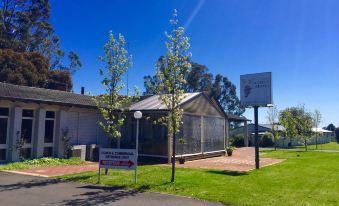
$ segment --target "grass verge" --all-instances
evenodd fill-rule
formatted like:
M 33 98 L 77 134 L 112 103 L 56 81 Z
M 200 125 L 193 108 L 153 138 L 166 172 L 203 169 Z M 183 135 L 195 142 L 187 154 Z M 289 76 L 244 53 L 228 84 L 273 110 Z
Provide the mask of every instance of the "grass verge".
M 170 167 L 154 166 L 139 166 L 138 184 L 133 184 L 133 171 L 124 171 L 110 170 L 109 175 L 102 175 L 102 185 L 121 187 L 127 189 L 134 189 L 180 195 L 193 197 L 195 198 L 235 205 L 334 205 L 339 205 L 339 165 L 338 161 L 339 157 L 339 153 L 302 152 L 292 151 L 264 151 L 266 157 L 271 157 L 288 159 L 282 163 L 245 173 L 215 170 L 197 169 L 176 169 L 176 179 L 174 185 L 169 182 L 171 172 Z M 86 172 L 67 176 L 59 177 L 65 180 L 97 184 L 97 172 Z
M 336 142 L 329 142 L 331 143 L 322 144 L 318 144 L 317 149 L 320 150 L 339 150 L 339 144 Z M 316 150 L 316 145 L 308 145 L 307 148 L 310 150 Z M 304 149 L 305 147 L 303 146 L 298 146 L 295 148 L 299 148 Z
M 13 170 L 24 169 L 28 169 L 36 167 L 54 166 L 63 165 L 78 165 L 83 164 L 86 162 L 78 158 L 74 157 L 69 159 L 53 158 L 48 158 L 44 157 L 46 158 L 39 158 L 30 160 L 26 160 L 21 162 L 15 162 L 2 165 L 0 165 L 0 170 Z

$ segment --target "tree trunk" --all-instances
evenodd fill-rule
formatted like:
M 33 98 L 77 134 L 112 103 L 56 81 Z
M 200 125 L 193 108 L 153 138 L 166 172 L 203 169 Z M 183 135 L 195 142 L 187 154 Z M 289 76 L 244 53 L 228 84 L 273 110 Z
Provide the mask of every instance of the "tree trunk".
M 307 144 L 307 140 L 304 140 L 305 150 L 306 151 L 308 151 Z
M 171 179 L 171 183 L 174 183 L 175 175 L 175 149 L 176 149 L 175 145 L 176 139 L 176 133 L 174 129 L 173 133 L 173 137 L 172 148 L 172 170 Z

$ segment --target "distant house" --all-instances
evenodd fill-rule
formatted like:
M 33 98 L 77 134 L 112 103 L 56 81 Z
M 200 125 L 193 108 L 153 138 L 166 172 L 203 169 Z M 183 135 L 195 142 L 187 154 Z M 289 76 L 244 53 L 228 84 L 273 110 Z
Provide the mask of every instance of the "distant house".
M 260 136 L 266 132 L 271 132 L 272 130 L 272 125 L 270 124 L 258 124 L 258 132 Z M 239 134 L 243 132 L 244 128 L 245 127 L 241 126 L 236 128 L 230 131 L 230 135 L 235 135 Z M 250 134 L 254 134 L 255 130 L 255 125 L 253 124 L 248 124 L 248 133 Z M 287 130 L 281 125 L 274 125 L 274 126 L 277 131 L 282 131 L 280 132 Z
M 272 132 L 272 125 L 270 124 L 258 124 L 258 132 L 259 136 L 263 135 L 266 132 Z M 249 140 L 251 144 L 247 143 L 248 145 L 252 145 L 254 141 L 255 127 L 255 125 L 253 124 L 248 124 L 247 126 L 247 132 L 249 135 Z M 230 136 L 236 135 L 243 134 L 243 131 L 246 130 L 246 127 L 244 126 L 240 126 L 229 131 Z M 282 132 L 286 130 L 282 125 L 274 125 L 274 126 L 277 132 L 278 131 Z M 245 144 L 246 146 L 246 143 Z
M 333 132 L 320 128 L 312 128 L 313 136 L 309 139 L 308 144 L 311 144 L 310 145 L 318 143 L 318 144 L 322 144 L 330 142 L 333 135 Z M 296 146 L 305 144 L 303 142 L 299 142 L 297 138 L 291 138 L 282 136 L 281 138 L 281 135 L 279 139 L 277 142 L 277 146 L 280 147 L 287 147 L 291 142 L 291 146 Z M 272 132 L 272 125 L 270 124 L 259 124 L 258 130 L 259 136 L 263 135 L 266 132 Z M 248 131 L 250 138 L 249 138 L 251 143 L 253 144 L 255 131 L 254 124 L 249 124 L 248 127 Z M 242 134 L 244 129 L 245 129 L 243 125 L 230 131 L 230 136 L 241 134 Z M 275 129 L 278 131 L 283 132 L 287 130 L 281 125 L 275 125 Z M 316 140 L 315 136 L 316 132 L 318 134 Z
M 318 128 L 314 127 L 313 129 L 312 127 L 312 132 L 320 134 L 322 136 L 327 136 L 329 137 L 333 135 L 333 132 L 332 131 L 321 128 Z
M 24 148 L 26 158 L 31 158 L 48 156 L 63 157 L 63 148 L 62 135 L 66 132 L 72 145 L 97 145 L 104 147 L 113 146 L 97 123 L 101 116 L 92 100 L 91 96 L 47 89 L 22 86 L 4 83 L 0 83 L 0 162 L 18 161 L 18 153 L 15 148 L 17 140 L 22 137 L 25 141 Z M 177 136 L 185 138 L 185 143 L 183 147 L 178 144 L 176 154 L 182 153 L 188 157 L 193 157 L 197 158 L 223 154 L 228 139 L 228 126 L 230 121 L 244 121 L 243 117 L 226 114 L 211 94 L 205 93 L 185 93 L 181 106 L 184 110 L 182 133 Z M 131 114 L 127 116 L 125 124 L 122 130 L 121 148 L 135 148 L 135 121 L 132 117 L 133 111 L 139 110 L 143 112 L 143 117 L 140 123 L 140 143 L 139 150 L 140 156 L 160 158 L 166 161 L 170 160 L 171 152 L 171 143 L 165 126 L 153 124 L 152 119 L 169 113 L 156 96 L 142 97 L 139 102 L 133 104 Z

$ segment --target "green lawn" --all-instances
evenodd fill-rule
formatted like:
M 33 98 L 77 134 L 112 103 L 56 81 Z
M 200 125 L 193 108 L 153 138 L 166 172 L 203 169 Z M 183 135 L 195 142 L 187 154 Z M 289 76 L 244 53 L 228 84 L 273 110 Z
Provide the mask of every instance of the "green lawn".
M 149 191 L 166 193 L 187 196 L 235 205 L 333 205 L 339 205 L 339 153 L 302 152 L 290 151 L 265 151 L 265 156 L 288 159 L 282 163 L 246 173 L 240 173 L 214 170 L 194 169 L 176 169 L 176 180 L 174 184 L 169 183 L 170 175 L 170 167 L 152 166 L 139 166 L 139 181 L 137 185 L 133 185 L 133 171 L 110 171 L 109 176 L 102 175 L 102 184 L 110 186 L 119 186 L 127 189 L 132 188 Z M 97 183 L 97 172 L 87 172 L 61 177 L 66 180 L 88 183 Z
M 53 158 L 48 158 L 44 157 L 46 158 L 39 158 L 30 160 L 26 160 L 21 162 L 17 162 L 0 165 L 0 170 L 10 170 L 27 169 L 35 167 L 55 166 L 60 165 L 76 165 L 83 164 L 86 162 L 78 158 L 74 157 L 69 159 Z
M 322 144 L 318 144 L 318 150 L 339 150 L 339 144 L 336 142 L 329 142 L 331 143 Z M 317 149 L 316 148 L 316 145 L 308 145 L 308 149 L 313 150 Z M 304 148 L 304 146 L 299 146 L 296 148 Z

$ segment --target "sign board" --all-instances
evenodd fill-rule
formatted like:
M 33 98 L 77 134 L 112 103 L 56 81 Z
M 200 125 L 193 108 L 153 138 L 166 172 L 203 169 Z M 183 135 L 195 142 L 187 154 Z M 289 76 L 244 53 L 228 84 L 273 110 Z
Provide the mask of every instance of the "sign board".
M 104 148 L 100 148 L 99 151 L 99 168 L 116 169 L 135 170 L 137 166 L 136 151 L 135 149 L 118 149 Z
M 241 104 L 245 105 L 246 106 L 266 106 L 273 103 L 272 98 L 272 76 L 271 72 L 264 72 L 266 73 L 261 73 L 242 75 L 240 77 L 240 94 Z

